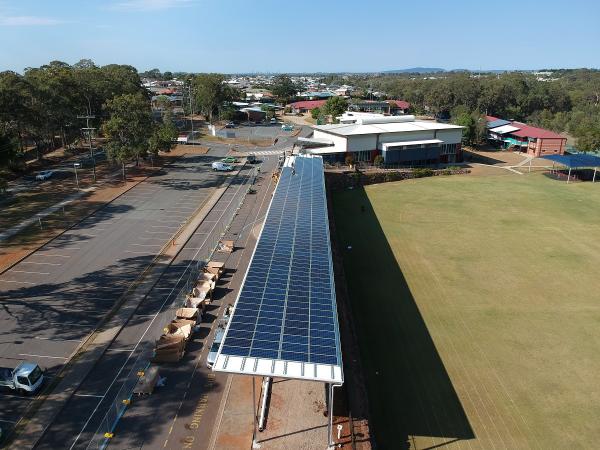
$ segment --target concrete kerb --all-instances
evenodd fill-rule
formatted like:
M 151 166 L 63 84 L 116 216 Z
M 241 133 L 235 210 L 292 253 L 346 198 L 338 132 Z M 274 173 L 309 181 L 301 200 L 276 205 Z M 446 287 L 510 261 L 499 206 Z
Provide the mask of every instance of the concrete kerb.
M 171 245 L 172 239 L 168 241 L 150 264 L 132 284 L 97 326 L 87 339 L 81 343 L 54 378 L 52 383 L 40 397 L 31 403 L 38 403 L 30 407 L 12 430 L 16 435 L 9 448 L 14 449 L 31 448 L 35 447 L 55 418 L 62 410 L 67 402 L 91 371 L 143 300 L 156 284 L 161 275 L 176 257 L 201 223 L 210 212 L 245 165 L 244 163 L 223 186 L 219 187 L 207 202 L 197 210 L 197 215 L 178 230 L 174 236 L 183 236 L 184 240 L 178 245 Z M 153 283 L 137 295 L 135 291 L 146 281 L 150 270 L 158 271 L 151 279 Z M 29 427 L 27 435 L 20 439 L 17 437 L 23 432 L 25 427 Z M 126 300 L 134 298 L 135 295 L 139 301 L 126 304 Z M 64 388 L 54 395 L 53 391 L 64 384 Z M 173 253 L 167 252 L 172 248 L 177 250 Z M 37 414 L 43 416 L 36 422 Z M 74 366 L 77 361 L 81 362 L 79 366 Z M 33 415 L 30 419 L 26 415 Z

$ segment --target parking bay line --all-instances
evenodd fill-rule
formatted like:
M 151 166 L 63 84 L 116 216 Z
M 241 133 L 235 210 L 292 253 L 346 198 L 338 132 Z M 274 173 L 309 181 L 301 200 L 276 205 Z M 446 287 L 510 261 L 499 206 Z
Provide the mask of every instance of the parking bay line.
M 78 339 L 80 340 L 74 339 L 54 338 L 49 338 L 37 336 L 35 336 L 34 339 L 43 340 L 53 341 L 57 341 L 76 342 L 80 342 L 84 339 Z
M 33 274 L 46 275 L 50 275 L 50 273 L 46 272 L 39 272 L 27 271 L 11 269 L 9 272 L 16 273 Z
M 68 255 L 50 254 L 40 254 L 35 256 L 40 256 L 55 257 L 70 258 L 71 256 L 72 255 Z
M 27 264 L 42 265 L 59 266 L 62 264 L 56 263 L 37 262 L 31 261 L 22 261 L 21 264 Z
M 104 396 L 92 394 L 81 394 L 75 393 L 74 396 L 79 397 L 90 397 L 97 398 L 101 398 Z
M 21 284 L 34 285 L 37 283 L 23 281 L 9 280 L 0 279 L 0 282 L 10 283 Z
M 20 353 L 19 356 L 37 357 L 39 358 L 58 359 L 68 360 L 70 358 L 66 357 L 62 357 L 45 355 L 30 354 L 26 354 Z

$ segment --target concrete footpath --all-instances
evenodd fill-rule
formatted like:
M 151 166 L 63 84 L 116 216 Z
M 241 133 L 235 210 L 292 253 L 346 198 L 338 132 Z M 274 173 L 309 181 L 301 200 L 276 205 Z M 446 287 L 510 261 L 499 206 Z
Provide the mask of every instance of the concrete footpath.
M 32 403 L 30 410 L 15 428 L 16 435 L 10 447 L 14 449 L 33 448 L 75 391 L 86 377 L 146 296 L 158 281 L 161 275 L 175 258 L 238 174 L 239 169 L 223 186 L 219 187 L 205 204 L 191 216 L 189 220 L 179 231 L 161 250 L 155 259 L 122 296 L 92 334 L 84 341 L 52 382 L 52 392 L 46 396 L 42 395 Z

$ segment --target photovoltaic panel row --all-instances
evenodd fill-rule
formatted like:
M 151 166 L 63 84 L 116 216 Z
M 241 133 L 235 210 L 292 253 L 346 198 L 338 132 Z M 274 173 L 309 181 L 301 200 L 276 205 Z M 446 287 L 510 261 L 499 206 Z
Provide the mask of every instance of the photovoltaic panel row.
M 294 167 L 283 168 L 257 247 L 254 254 L 221 350 L 222 355 L 265 358 L 319 364 L 341 365 L 334 286 L 333 279 L 322 158 L 308 157 L 295 157 Z

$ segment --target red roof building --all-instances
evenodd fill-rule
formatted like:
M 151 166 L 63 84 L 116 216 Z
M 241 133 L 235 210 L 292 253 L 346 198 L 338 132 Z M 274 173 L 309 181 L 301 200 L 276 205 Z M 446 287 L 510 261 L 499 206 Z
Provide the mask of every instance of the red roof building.
M 303 113 L 309 112 L 313 109 L 317 108 L 321 108 L 326 102 L 326 100 L 308 100 L 306 101 L 300 101 L 292 103 L 288 106 L 291 106 L 293 112 L 298 113 L 298 112 Z
M 492 122 L 502 122 L 502 120 L 492 116 L 486 116 L 488 127 L 493 126 L 489 130 L 489 135 L 491 140 L 500 141 L 505 148 L 513 148 L 531 155 L 537 157 L 553 154 L 564 155 L 567 138 L 555 132 L 515 121 L 506 121 L 508 125 L 502 125 L 498 127 L 494 128 Z
M 393 109 L 403 110 L 401 111 L 406 112 L 408 111 L 410 107 L 410 103 L 406 101 L 400 100 L 387 100 L 387 102 L 394 106 L 395 104 L 395 108 L 392 106 L 392 110 Z

